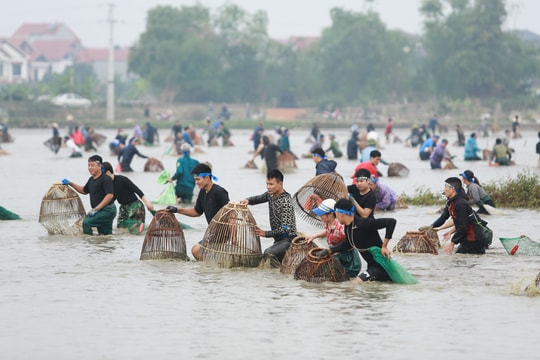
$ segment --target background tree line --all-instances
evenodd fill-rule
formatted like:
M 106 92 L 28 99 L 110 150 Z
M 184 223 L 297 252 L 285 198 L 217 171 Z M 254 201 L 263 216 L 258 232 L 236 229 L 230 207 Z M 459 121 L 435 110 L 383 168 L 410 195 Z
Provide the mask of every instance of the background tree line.
M 263 11 L 250 14 L 233 4 L 224 5 L 214 13 L 201 5 L 179 7 L 159 6 L 148 12 L 146 30 L 132 49 L 129 61 L 130 70 L 148 81 L 151 87 L 164 99 L 170 101 L 213 101 L 271 103 L 277 106 L 309 106 L 357 104 L 414 101 L 424 101 L 431 98 L 495 100 L 511 99 L 536 107 L 538 97 L 531 91 L 538 82 L 540 67 L 539 47 L 522 41 L 516 34 L 502 30 L 507 14 L 504 0 L 425 0 L 421 7 L 425 30 L 422 35 L 412 35 L 388 29 L 376 12 L 359 13 L 337 8 L 331 10 L 331 24 L 310 47 L 298 49 L 294 44 L 285 44 L 269 38 L 267 31 L 268 18 Z
M 268 18 L 264 10 L 251 14 L 233 4 L 227 4 L 213 11 L 201 5 L 176 7 L 158 6 L 148 11 L 146 29 L 130 52 L 129 69 L 140 78 L 127 83 L 115 82 L 119 100 L 142 100 L 152 96 L 164 102 L 226 102 L 262 104 L 268 106 L 321 108 L 396 103 L 416 103 L 436 100 L 450 104 L 456 101 L 476 101 L 488 106 L 498 103 L 508 107 L 537 108 L 540 85 L 540 45 L 520 39 L 516 32 L 504 32 L 503 27 L 507 14 L 505 0 L 424 0 L 419 10 L 423 17 L 424 33 L 415 35 L 388 29 L 375 11 L 355 12 L 333 7 L 330 13 L 332 23 L 308 46 L 293 42 L 285 43 L 270 38 L 267 32 Z M 75 92 L 95 100 L 104 99 L 105 87 L 96 81 L 87 65 L 77 65 L 62 74 L 51 74 L 39 85 L 38 94 L 48 93 Z M 11 99 L 25 96 L 23 86 L 5 88 L 0 98 Z

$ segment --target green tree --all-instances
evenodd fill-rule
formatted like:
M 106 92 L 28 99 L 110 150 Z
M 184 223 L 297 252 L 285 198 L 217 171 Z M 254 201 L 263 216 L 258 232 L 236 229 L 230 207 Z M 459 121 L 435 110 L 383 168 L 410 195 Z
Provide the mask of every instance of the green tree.
M 218 95 L 220 91 L 217 85 L 222 76 L 222 71 L 219 62 L 219 54 L 220 44 L 211 27 L 209 10 L 199 5 L 189 7 L 185 6 L 178 8 L 167 6 L 159 6 L 152 9 L 148 12 L 146 29 L 135 46 L 131 49 L 129 61 L 129 70 L 148 80 L 153 87 L 161 89 L 165 101 L 181 100 L 201 101 Z
M 536 58 L 532 56 L 533 49 L 524 45 L 514 35 L 501 31 L 507 15 L 504 0 L 425 0 L 420 9 L 425 18 L 425 32 L 424 43 L 427 55 L 423 78 L 432 79 L 437 95 L 455 98 L 471 97 L 475 98 L 502 97 L 518 92 L 526 80 L 538 73 Z
M 389 31 L 380 19 L 378 14 L 370 11 L 366 13 L 356 13 L 337 8 L 332 8 L 331 13 L 332 26 L 323 31 L 320 43 L 320 55 L 322 70 L 320 75 L 328 92 L 341 95 L 345 101 L 352 102 L 359 101 L 363 102 L 375 100 L 383 101 L 388 100 L 395 91 L 394 86 L 399 76 L 403 76 L 403 71 L 399 68 L 403 66 L 403 60 L 409 55 L 402 50 L 413 45 L 412 41 L 403 34 L 398 32 Z
M 223 70 L 223 88 L 222 99 L 229 101 L 254 101 L 261 97 L 264 86 L 263 78 L 269 44 L 269 39 L 267 33 L 267 26 L 268 20 L 265 12 L 259 11 L 251 15 L 236 5 L 226 4 L 218 10 L 213 22 L 216 33 L 221 42 L 221 66 Z

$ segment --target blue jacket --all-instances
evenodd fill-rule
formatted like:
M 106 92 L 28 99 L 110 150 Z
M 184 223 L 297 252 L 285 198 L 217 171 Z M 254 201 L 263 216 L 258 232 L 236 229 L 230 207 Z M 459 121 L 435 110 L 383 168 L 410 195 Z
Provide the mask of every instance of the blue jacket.
M 470 137 L 466 140 L 464 152 L 464 157 L 467 158 L 471 157 L 469 158 L 475 157 L 477 156 L 477 152 L 480 151 L 480 150 L 474 137 Z

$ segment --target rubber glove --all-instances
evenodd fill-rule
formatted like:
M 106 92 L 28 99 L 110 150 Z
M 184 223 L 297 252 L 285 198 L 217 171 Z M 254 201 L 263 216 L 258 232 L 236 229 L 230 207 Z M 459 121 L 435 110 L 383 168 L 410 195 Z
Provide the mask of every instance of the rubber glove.
M 178 211 L 177 207 L 171 206 L 167 206 L 166 210 L 171 213 L 177 213 Z
M 433 229 L 433 225 L 425 225 L 427 226 L 422 226 L 417 229 L 420 231 L 428 231 L 432 229 Z
M 69 184 L 69 180 L 65 178 L 61 180 L 62 185 L 67 185 Z
M 91 209 L 87 214 L 87 216 L 92 217 L 96 215 L 98 211 L 99 210 L 93 209 Z

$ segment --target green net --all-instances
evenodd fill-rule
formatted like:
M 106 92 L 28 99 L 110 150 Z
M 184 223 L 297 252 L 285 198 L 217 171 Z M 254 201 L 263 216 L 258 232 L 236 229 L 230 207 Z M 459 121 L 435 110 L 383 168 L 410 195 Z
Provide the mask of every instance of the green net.
M 157 199 L 156 199 L 152 202 L 156 204 L 169 205 L 176 205 L 176 197 L 174 185 L 172 183 L 168 183 L 165 187 L 161 194 L 159 195 Z
M 158 182 L 158 184 L 167 184 L 169 177 L 170 179 L 170 174 L 167 170 L 163 170 L 159 175 L 157 180 Z
M 381 252 L 381 248 L 373 246 L 368 249 L 373 256 L 376 262 L 381 265 L 388 274 L 394 283 L 405 284 L 414 284 L 418 283 L 418 280 L 404 268 L 398 263 L 392 259 L 388 260 L 387 258 L 383 256 Z
M 0 207 L 0 220 L 19 220 L 21 219 L 20 216 L 8 210 L 1 206 Z
M 499 238 L 503 246 L 509 255 L 535 256 L 540 255 L 540 243 L 534 241 L 527 236 L 523 235 L 522 236 L 513 238 Z

